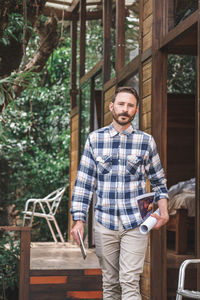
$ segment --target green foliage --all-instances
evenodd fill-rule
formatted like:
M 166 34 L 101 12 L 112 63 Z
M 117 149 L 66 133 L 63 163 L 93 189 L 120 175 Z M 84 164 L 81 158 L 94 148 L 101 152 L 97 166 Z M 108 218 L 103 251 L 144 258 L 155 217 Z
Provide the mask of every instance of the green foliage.
M 96 65 L 99 60 L 102 59 L 103 53 L 103 30 L 101 22 L 101 20 L 90 20 L 86 22 L 86 68 L 86 72 Z
M 40 198 L 45 196 L 56 189 L 63 186 L 68 186 L 70 133 L 70 106 L 69 83 L 70 78 L 69 74 L 70 66 L 70 38 L 55 51 L 47 63 L 46 67 L 40 75 L 32 78 L 31 84 L 31 88 L 28 87 L 16 100 L 9 104 L 0 119 L 0 147 L 1 159 L 8 160 L 10 180 L 8 199 L 10 203 L 15 203 L 18 209 L 23 210 L 25 202 L 28 198 L 33 197 Z M 58 222 L 63 233 L 67 233 L 67 226 L 68 192 L 67 190 L 62 200 L 60 209 L 58 212 Z M 35 238 L 41 240 L 49 240 L 51 237 L 48 227 L 41 225 L 44 229 L 41 233 L 39 229 Z
M 170 93 L 195 94 L 196 92 L 196 58 L 195 56 L 179 55 L 169 55 L 168 58 L 168 92 Z
M 3 300 L 12 300 L 17 299 L 17 295 L 16 294 L 18 287 L 18 282 L 19 280 L 18 275 L 19 273 L 17 272 L 18 268 L 19 257 L 20 251 L 20 247 L 19 243 L 15 244 L 14 244 L 13 240 L 8 234 L 4 234 L 0 241 L 0 299 Z
M 3 34 L 2 38 L 0 40 L 0 45 L 1 43 L 4 44 L 6 46 L 10 44 L 10 40 L 13 39 L 17 41 L 17 42 L 21 42 L 23 34 L 24 24 L 24 20 L 22 15 L 18 13 L 13 13 L 8 16 L 9 17 L 9 21 L 7 26 L 4 31 Z M 27 29 L 32 30 L 32 28 L 29 24 L 29 26 L 27 26 Z
M 34 75 L 31 71 L 28 71 L 19 73 L 18 72 L 14 72 L 8 77 L 7 77 L 0 79 L 0 105 L 1 105 L 7 101 L 12 101 L 15 96 L 13 86 L 15 84 L 26 88 L 31 87 L 32 89 L 32 79 L 37 76 L 39 75 L 35 74 Z

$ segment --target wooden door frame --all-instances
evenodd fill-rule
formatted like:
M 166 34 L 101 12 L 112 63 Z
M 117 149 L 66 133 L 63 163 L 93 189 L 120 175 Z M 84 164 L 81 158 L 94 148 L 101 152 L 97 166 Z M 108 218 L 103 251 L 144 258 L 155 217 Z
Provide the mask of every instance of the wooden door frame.
M 197 38 L 198 42 L 197 43 L 198 47 L 197 52 L 197 82 L 196 113 L 196 255 L 198 259 L 200 256 L 200 0 L 199 2 L 198 25 L 198 33 Z M 200 267 L 198 268 L 197 277 L 197 288 L 199 291 L 200 287 Z
M 165 25 L 163 18 L 163 8 L 164 2 L 153 0 L 153 10 L 152 55 L 152 126 L 152 134 L 155 139 L 164 170 L 166 173 L 167 151 L 167 53 L 160 50 L 160 42 L 163 36 L 163 29 Z M 166 245 L 166 229 L 164 225 L 159 231 L 152 231 L 151 234 L 151 298 L 155 300 L 167 300 L 167 290 Z

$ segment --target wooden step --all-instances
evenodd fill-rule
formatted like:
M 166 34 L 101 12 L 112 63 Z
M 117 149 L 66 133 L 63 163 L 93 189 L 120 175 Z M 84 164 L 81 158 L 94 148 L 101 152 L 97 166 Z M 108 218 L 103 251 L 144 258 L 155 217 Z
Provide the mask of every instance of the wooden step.
M 30 270 L 30 300 L 46 300 L 83 299 L 87 300 L 91 299 L 96 300 L 102 299 L 102 278 L 100 269 L 83 269 L 79 270 Z

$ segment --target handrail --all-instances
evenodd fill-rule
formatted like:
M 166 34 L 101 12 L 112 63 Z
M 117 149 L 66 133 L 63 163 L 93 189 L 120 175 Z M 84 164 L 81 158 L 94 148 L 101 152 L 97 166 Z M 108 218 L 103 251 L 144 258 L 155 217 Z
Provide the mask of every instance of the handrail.
M 30 252 L 31 232 L 31 227 L 8 226 L 7 226 L 0 226 L 0 231 L 4 231 L 8 232 L 9 231 L 19 231 L 20 233 L 21 244 L 20 249 L 20 271 L 19 290 L 19 300 L 29 300 L 29 296 L 30 278 Z

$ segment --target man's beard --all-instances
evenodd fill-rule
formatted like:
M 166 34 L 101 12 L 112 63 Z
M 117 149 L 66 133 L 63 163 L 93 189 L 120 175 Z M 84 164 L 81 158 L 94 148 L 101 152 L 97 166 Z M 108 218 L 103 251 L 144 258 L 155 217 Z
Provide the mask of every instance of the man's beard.
M 119 125 L 123 126 L 128 124 L 132 122 L 136 114 L 135 112 L 133 116 L 130 116 L 130 115 L 126 113 L 116 114 L 115 110 L 114 109 L 113 107 L 112 116 L 113 114 L 113 118 Z M 128 120 L 126 121 L 121 121 L 120 122 L 119 117 L 122 116 L 128 117 Z

